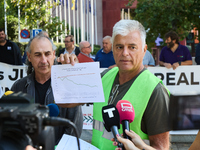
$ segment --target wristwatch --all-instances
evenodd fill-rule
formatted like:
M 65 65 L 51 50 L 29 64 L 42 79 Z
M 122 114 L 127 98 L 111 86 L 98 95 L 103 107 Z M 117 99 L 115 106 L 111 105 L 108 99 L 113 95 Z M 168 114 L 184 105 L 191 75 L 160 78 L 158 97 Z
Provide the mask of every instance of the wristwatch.
M 177 62 L 180 64 L 178 65 L 181 65 L 181 61 Z

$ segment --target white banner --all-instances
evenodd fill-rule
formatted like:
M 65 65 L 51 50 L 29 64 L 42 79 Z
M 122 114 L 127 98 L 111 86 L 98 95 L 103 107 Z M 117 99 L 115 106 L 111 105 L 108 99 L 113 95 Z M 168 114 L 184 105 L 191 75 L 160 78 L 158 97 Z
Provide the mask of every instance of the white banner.
M 166 67 L 150 67 L 148 68 L 150 72 L 151 72 L 155 75 L 163 80 L 164 85 L 168 88 L 171 93 L 188 94 L 200 93 L 200 66 L 196 65 L 191 65 L 193 66 L 179 66 L 176 70 L 170 69 L 164 68 Z M 26 76 L 26 71 L 25 66 L 15 66 L 9 65 L 2 63 L 0 63 L 0 86 L 2 87 L 3 91 L 4 92 L 10 89 L 13 83 L 17 80 L 25 76 Z M 83 108 L 83 112 L 84 124 L 83 128 L 86 129 L 92 129 L 92 124 L 91 120 L 93 119 L 93 105 L 89 105 L 89 106 L 84 105 L 82 108 Z M 101 71 L 103 71 L 102 68 Z
M 26 67 L 24 66 L 18 66 L 10 65 L 3 63 L 0 62 L 0 85 L 2 88 L 3 92 L 10 90 L 11 87 L 15 81 L 26 76 L 27 75 L 26 71 Z
M 168 88 L 171 93 L 186 94 L 191 94 L 200 93 L 200 66 L 196 65 L 191 65 L 193 66 L 179 66 L 176 70 L 170 69 L 168 69 L 164 67 L 150 67 L 148 68 L 150 72 L 152 72 L 154 75 L 163 80 L 163 84 Z

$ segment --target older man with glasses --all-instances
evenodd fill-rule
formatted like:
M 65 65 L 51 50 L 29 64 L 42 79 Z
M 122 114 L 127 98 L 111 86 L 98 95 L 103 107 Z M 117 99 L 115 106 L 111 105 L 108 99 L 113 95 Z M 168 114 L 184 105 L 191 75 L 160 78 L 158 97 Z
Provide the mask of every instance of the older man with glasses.
M 79 43 L 79 47 L 81 52 L 79 53 L 78 57 L 79 63 L 88 62 L 93 62 L 95 61 L 91 58 L 91 54 L 90 53 L 92 52 L 91 45 L 88 41 L 83 41 Z
M 79 48 L 74 45 L 74 36 L 72 35 L 68 35 L 66 36 L 65 37 L 65 41 L 64 39 L 65 47 L 66 48 L 64 48 L 59 51 L 59 55 L 57 56 L 60 56 L 60 54 L 67 54 L 65 53 L 70 54 L 75 54 L 77 57 L 80 52 Z

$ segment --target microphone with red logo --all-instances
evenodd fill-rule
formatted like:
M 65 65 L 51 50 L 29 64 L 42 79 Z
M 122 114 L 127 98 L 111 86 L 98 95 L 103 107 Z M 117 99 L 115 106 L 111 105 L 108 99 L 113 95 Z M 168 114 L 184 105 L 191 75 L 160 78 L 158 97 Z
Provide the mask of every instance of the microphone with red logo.
M 134 109 L 132 105 L 129 101 L 125 100 L 121 100 L 117 103 L 116 107 L 119 113 L 120 117 L 120 123 L 122 124 L 123 130 L 123 137 L 127 139 L 131 139 L 130 138 L 125 132 L 125 130 L 126 128 L 129 132 L 130 130 L 129 123 L 133 122 L 135 115 Z

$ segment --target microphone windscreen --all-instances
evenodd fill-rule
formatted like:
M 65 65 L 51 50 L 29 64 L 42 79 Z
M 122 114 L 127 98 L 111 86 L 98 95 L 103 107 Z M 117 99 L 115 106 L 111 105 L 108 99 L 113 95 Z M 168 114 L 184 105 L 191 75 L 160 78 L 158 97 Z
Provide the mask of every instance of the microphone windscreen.
M 57 105 L 53 103 L 47 105 L 49 108 L 49 116 L 52 117 L 57 117 L 59 114 L 59 109 Z
M 134 109 L 132 105 L 129 101 L 125 100 L 121 100 L 117 103 L 116 107 L 119 113 L 120 117 L 120 122 L 121 124 L 123 120 L 128 120 L 130 124 L 134 119 L 135 115 Z
M 102 109 L 102 113 L 104 124 L 105 127 L 108 132 L 112 131 L 110 130 L 112 126 L 117 126 L 119 130 L 120 128 L 120 118 L 119 113 L 115 106 L 113 105 L 107 105 L 106 107 L 105 105 Z

